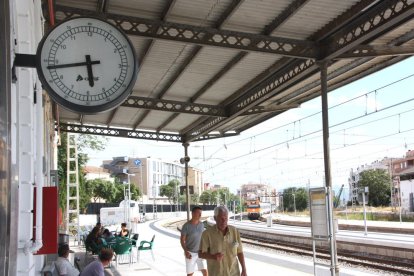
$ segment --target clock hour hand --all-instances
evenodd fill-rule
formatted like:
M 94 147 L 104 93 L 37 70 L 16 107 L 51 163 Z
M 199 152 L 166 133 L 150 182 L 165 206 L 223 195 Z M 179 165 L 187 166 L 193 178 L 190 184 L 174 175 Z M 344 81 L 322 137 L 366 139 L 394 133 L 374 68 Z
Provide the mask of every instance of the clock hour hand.
M 58 65 L 50 65 L 45 68 L 49 69 L 55 69 L 64 68 L 75 67 L 88 65 L 87 62 L 79 62 L 77 63 L 62 64 Z M 92 65 L 96 64 L 100 64 L 100 61 L 91 61 L 90 64 Z
M 90 87 L 93 87 L 94 85 L 93 73 L 92 68 L 92 63 L 90 55 L 86 55 L 85 58 L 86 58 L 86 62 L 88 77 Z

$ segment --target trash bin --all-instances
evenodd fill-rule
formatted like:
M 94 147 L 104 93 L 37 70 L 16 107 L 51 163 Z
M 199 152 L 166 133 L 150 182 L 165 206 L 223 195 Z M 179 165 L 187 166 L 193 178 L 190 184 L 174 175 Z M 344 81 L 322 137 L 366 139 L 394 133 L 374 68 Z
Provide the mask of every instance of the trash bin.
M 267 218 L 267 225 L 268 227 L 272 227 L 272 217 L 270 214 Z

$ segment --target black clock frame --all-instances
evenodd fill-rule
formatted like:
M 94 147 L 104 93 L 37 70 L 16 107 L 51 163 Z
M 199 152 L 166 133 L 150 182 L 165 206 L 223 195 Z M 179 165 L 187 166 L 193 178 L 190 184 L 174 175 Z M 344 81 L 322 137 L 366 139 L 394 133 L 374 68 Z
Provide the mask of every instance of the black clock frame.
M 54 101 L 63 107 L 71 111 L 87 115 L 91 115 L 109 111 L 121 105 L 131 94 L 136 81 L 139 67 L 134 46 L 126 34 L 120 29 L 113 24 L 107 21 L 103 18 L 87 16 L 81 16 L 77 17 L 74 17 L 64 21 L 56 25 L 45 35 L 43 37 L 38 46 L 36 54 L 36 67 L 38 75 L 43 87 Z M 45 77 L 41 65 L 41 52 L 45 42 L 53 31 L 59 26 L 73 20 L 79 19 L 82 18 L 98 20 L 110 25 L 116 29 L 124 36 L 132 51 L 134 63 L 131 81 L 128 84 L 123 93 L 109 102 L 100 105 L 90 106 L 77 104 L 67 100 L 62 97 L 50 86 Z

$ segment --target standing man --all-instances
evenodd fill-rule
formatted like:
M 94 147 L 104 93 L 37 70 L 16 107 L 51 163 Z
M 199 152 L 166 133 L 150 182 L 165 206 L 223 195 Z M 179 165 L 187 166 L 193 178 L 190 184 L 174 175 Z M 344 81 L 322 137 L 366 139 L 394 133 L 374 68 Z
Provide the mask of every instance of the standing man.
M 197 265 L 198 269 L 202 272 L 203 276 L 207 276 L 207 273 L 205 261 L 198 256 L 198 251 L 200 246 L 200 242 L 201 236 L 204 230 L 204 224 L 200 220 L 202 211 L 201 207 L 197 206 L 192 208 L 192 216 L 191 220 L 185 223 L 182 228 L 180 241 L 183 249 L 185 257 L 186 267 L 187 276 L 192 276 L 195 270 L 195 266 Z
M 244 256 L 239 232 L 236 228 L 227 224 L 228 220 L 228 209 L 224 206 L 217 206 L 214 210 L 214 218 L 216 222 L 216 225 L 209 228 L 203 232 L 200 243 L 199 256 L 202 258 L 207 259 L 207 265 L 209 275 L 222 276 L 247 276 Z M 240 272 L 237 258 L 241 266 L 242 271 Z

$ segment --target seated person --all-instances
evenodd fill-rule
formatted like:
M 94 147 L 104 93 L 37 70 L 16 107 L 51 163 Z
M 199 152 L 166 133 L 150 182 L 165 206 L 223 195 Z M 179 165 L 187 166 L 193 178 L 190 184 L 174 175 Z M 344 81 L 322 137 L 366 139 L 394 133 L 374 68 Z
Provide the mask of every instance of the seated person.
M 98 227 L 94 227 L 90 233 L 88 235 L 85 241 L 85 245 L 88 249 L 88 246 L 92 251 L 94 254 L 98 253 L 102 245 L 102 242 L 100 238 L 100 230 Z
M 81 276 L 105 276 L 104 267 L 109 265 L 112 260 L 113 256 L 113 251 L 110 249 L 102 249 L 100 252 L 99 257 L 98 259 L 92 262 L 86 266 L 82 272 Z
M 129 231 L 126 227 L 127 225 L 126 223 L 122 223 L 121 226 L 121 230 L 119 234 L 120 237 L 128 237 L 129 233 Z
M 70 252 L 69 245 L 67 244 L 63 244 L 59 246 L 58 251 L 58 257 L 55 263 L 56 268 L 59 276 L 77 276 L 80 274 L 79 270 L 74 267 L 70 262 L 68 258 Z
M 113 238 L 113 234 L 108 230 L 110 229 L 104 229 L 102 236 L 102 238 L 104 238 L 106 240 L 111 239 Z

